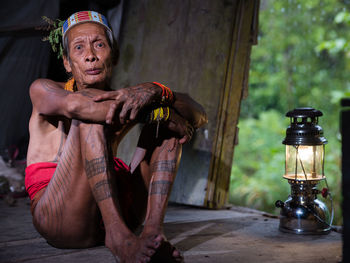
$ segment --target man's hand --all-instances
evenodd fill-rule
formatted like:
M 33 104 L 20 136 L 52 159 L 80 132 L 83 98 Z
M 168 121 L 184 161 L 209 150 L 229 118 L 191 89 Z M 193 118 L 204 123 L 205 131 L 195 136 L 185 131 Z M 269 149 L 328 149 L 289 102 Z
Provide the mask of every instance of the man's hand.
M 140 110 L 141 110 L 145 107 L 152 105 L 152 103 L 158 103 L 161 99 L 161 95 L 162 91 L 161 88 L 151 83 L 144 83 L 139 85 L 131 87 L 125 88 L 115 91 L 110 91 L 103 94 L 94 97 L 95 102 L 107 100 L 113 100 L 106 116 L 106 123 L 111 124 L 117 110 L 120 110 L 119 117 L 121 125 L 134 120 L 135 120 Z
M 178 114 L 174 110 L 170 108 L 170 117 L 168 121 L 166 123 L 166 127 L 170 130 L 178 134 L 180 138 L 179 143 L 183 144 L 190 141 L 193 135 L 194 131 L 194 129 L 192 125 L 186 120 Z

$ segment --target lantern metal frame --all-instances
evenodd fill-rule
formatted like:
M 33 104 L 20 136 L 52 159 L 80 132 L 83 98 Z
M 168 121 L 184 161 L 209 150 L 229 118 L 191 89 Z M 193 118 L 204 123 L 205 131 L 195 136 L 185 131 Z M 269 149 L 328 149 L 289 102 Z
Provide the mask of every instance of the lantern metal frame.
M 317 199 L 317 194 L 322 193 L 317 188 L 318 183 L 323 180 L 327 183 L 326 177 L 324 175 L 324 163 L 326 138 L 323 135 L 323 130 L 318 124 L 318 118 L 323 115 L 321 111 L 310 108 L 296 108 L 285 115 L 290 118 L 290 124 L 286 131 L 286 136 L 282 143 L 286 145 L 285 175 L 283 176 L 291 186 L 291 193 L 285 203 L 279 200 L 274 204 L 281 209 L 279 231 L 298 234 L 326 234 L 330 232 L 333 219 L 334 212 L 331 195 L 327 192 L 331 201 L 332 211 L 332 215 L 330 215 L 328 208 L 321 200 Z M 313 166 L 309 176 L 299 155 L 299 147 L 311 148 L 314 154 L 312 158 Z M 289 170 L 288 166 L 288 147 L 294 147 L 296 155 L 295 158 L 295 174 L 286 174 Z M 316 160 L 316 148 L 322 153 Z M 298 168 L 299 164 L 303 172 L 298 176 Z M 318 171 L 316 168 L 316 161 L 323 162 L 318 165 Z

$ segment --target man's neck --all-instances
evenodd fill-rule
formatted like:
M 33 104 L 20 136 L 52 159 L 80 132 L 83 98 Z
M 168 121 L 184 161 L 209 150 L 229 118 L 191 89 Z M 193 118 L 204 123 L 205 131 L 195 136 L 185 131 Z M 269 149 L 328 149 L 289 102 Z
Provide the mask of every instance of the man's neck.
M 77 90 L 80 91 L 86 89 L 92 89 L 107 90 L 105 91 L 110 90 L 110 81 L 105 81 L 103 82 L 91 84 L 85 84 L 76 82 Z

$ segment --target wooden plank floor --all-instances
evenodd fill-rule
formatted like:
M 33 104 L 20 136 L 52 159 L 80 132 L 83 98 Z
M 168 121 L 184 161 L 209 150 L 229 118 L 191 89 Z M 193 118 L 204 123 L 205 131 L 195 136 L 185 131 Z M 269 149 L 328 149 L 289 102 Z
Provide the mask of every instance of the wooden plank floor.
M 316 263 L 341 262 L 342 245 L 341 234 L 332 231 L 329 235 L 313 236 L 302 236 L 278 232 L 278 219 L 269 217 L 259 211 L 234 207 L 229 210 L 212 211 L 208 210 L 182 206 L 169 206 L 166 217 L 165 232 L 169 240 L 184 253 L 185 262 L 195 263 L 213 262 L 217 263 L 236 262 L 276 262 L 280 263 L 287 262 L 294 263 L 299 262 Z M 56 249 L 47 244 L 34 229 L 32 225 L 28 199 L 18 199 L 17 205 L 13 207 L 7 206 L 4 201 L 0 200 L 0 263 L 17 262 L 30 262 L 65 263 L 74 262 L 78 263 L 97 262 L 115 262 L 111 253 L 104 246 L 88 249 Z

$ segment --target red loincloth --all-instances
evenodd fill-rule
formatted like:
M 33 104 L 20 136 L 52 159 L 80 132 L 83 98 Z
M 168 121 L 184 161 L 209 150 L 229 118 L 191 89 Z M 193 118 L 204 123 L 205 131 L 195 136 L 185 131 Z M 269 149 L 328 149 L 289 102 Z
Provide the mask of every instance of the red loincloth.
M 46 187 L 49 183 L 57 167 L 57 163 L 47 162 L 38 162 L 40 163 L 35 163 L 28 166 L 25 171 L 25 186 L 31 200 L 33 199 L 37 192 Z M 130 167 L 124 163 L 121 159 L 114 157 L 114 167 L 116 172 L 121 173 L 130 173 Z
M 32 200 L 37 192 L 48 185 L 56 169 L 57 165 L 57 163 L 45 162 L 38 162 L 40 163 L 35 163 L 28 166 L 25 171 L 25 186 L 31 200 Z

